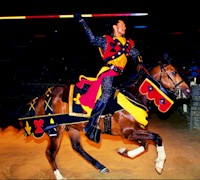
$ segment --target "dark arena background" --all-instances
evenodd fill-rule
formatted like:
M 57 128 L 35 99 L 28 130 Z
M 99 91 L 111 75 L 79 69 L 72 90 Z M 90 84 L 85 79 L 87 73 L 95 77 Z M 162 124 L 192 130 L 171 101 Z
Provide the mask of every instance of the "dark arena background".
M 102 64 L 98 49 L 92 46 L 86 37 L 84 32 L 79 24 L 72 18 L 65 18 L 53 17 L 53 15 L 72 15 L 76 13 L 93 15 L 96 14 L 103 16 L 85 18 L 95 35 L 103 35 L 106 31 L 105 25 L 112 18 L 117 14 L 145 13 L 148 15 L 142 16 L 122 16 L 127 25 L 127 29 L 126 36 L 135 39 L 136 48 L 141 52 L 143 59 L 147 64 L 155 61 L 159 56 L 163 57 L 164 53 L 168 53 L 174 64 L 178 66 L 184 77 L 187 78 L 187 72 L 192 61 L 199 63 L 200 54 L 199 50 L 199 38 L 200 34 L 199 15 L 196 5 L 193 1 L 188 3 L 176 1 L 153 2 L 149 1 L 134 1 L 118 2 L 112 1 L 108 4 L 102 1 L 88 1 L 84 2 L 80 1 L 73 2 L 67 1 L 27 1 L 26 2 L 8 1 L 0 6 L 0 45 L 1 49 L 0 58 L 0 73 L 1 89 L 0 98 L 1 116 L 4 117 L 5 113 L 13 113 L 20 105 L 24 104 L 34 97 L 42 94 L 47 87 L 56 84 L 63 84 L 77 81 L 80 74 L 91 76 L 95 76 Z M 29 19 L 22 19 L 19 17 L 25 17 L 29 15 Z M 1 121 L 0 126 L 6 123 Z M 35 17 L 40 16 L 40 18 Z
M 161 1 L 145 0 L 112 0 L 108 1 L 84 0 L 73 1 L 69 0 L 35 0 L 19 1 L 9 0 L 0 4 L 0 133 L 0 179 L 55 179 L 45 156 L 46 143 L 48 140 L 46 136 L 41 140 L 25 139 L 17 118 L 22 108 L 32 99 L 43 94 L 47 88 L 56 85 L 63 85 L 77 82 L 80 75 L 95 77 L 103 63 L 98 48 L 92 46 L 86 36 L 82 27 L 72 16 L 77 13 L 88 16 L 84 18 L 95 35 L 101 36 L 106 33 L 106 24 L 113 18 L 122 18 L 127 25 L 126 36 L 134 39 L 136 47 L 140 52 L 146 65 L 154 64 L 160 58 L 167 57 L 177 69 L 182 78 L 190 85 L 194 82 L 194 77 L 190 74 L 194 65 L 198 67 L 198 73 L 200 73 L 200 13 L 197 1 L 165 0 Z M 88 150 L 110 167 L 111 173 L 105 176 L 101 175 L 83 160 L 72 151 L 70 142 L 65 140 L 62 146 L 70 147 L 66 154 L 66 148 L 61 149 L 58 159 L 64 175 L 70 179 L 179 179 L 199 179 L 200 175 L 199 160 L 200 125 L 199 102 L 191 108 L 191 100 L 176 102 L 170 111 L 163 114 L 159 112 L 156 107 L 152 109 L 149 121 L 152 130 L 161 134 L 166 145 L 167 158 L 165 170 L 162 175 L 157 175 L 153 167 L 155 147 L 150 145 L 147 153 L 135 159 L 124 159 L 118 156 L 116 149 L 120 146 L 127 146 L 133 149 L 132 144 L 122 139 L 103 135 L 104 139 L 101 143 L 97 145 L 87 140 L 82 132 L 83 142 Z M 130 62 L 124 72 L 122 81 L 136 70 Z M 199 99 L 200 74 L 195 79 L 196 84 L 194 92 L 195 99 Z M 197 123 L 191 123 L 193 116 Z M 187 110 L 183 110 L 183 104 L 186 105 Z M 114 143 L 117 147 L 113 151 Z

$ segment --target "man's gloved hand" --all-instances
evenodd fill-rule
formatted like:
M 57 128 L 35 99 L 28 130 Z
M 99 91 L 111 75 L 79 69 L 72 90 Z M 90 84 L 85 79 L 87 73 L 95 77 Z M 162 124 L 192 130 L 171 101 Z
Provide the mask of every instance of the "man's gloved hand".
M 139 62 L 136 69 L 138 73 L 139 73 L 142 68 L 144 67 L 142 62 Z
M 143 62 L 142 57 L 140 54 L 138 57 L 138 63 L 137 68 L 136 68 L 138 73 L 139 73 L 141 69 L 145 67 Z
M 130 51 L 130 53 L 133 58 L 133 59 L 137 59 L 140 54 L 140 53 L 136 48 L 132 48 Z
M 139 63 L 143 63 L 143 60 L 141 55 L 140 54 L 137 58 Z
M 81 14 L 77 14 L 79 13 L 75 14 L 74 13 L 74 18 L 79 22 L 81 22 L 83 20 Z

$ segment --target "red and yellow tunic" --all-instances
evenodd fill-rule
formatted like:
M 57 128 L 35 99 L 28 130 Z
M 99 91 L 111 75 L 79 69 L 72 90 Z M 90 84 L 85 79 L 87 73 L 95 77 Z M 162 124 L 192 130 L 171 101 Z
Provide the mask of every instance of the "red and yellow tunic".
M 111 38 L 113 37 L 106 35 L 108 36 L 104 36 L 106 39 L 106 47 L 104 51 L 101 47 L 100 52 L 103 60 L 109 65 L 111 65 L 115 66 L 118 70 L 123 70 L 126 65 L 130 50 L 133 48 L 134 44 L 133 40 L 130 40 L 123 37 L 117 37 Z M 102 79 L 106 76 L 117 76 L 120 74 L 114 70 L 109 68 L 109 66 L 103 66 L 97 75 L 97 77 L 95 78 L 80 76 L 80 81 L 76 84 L 80 89 L 85 83 L 89 85 L 90 85 L 90 87 L 86 93 L 80 97 L 78 98 L 79 102 L 86 111 L 90 113 L 94 106 L 96 101 L 100 95 L 99 91 L 100 85 L 101 87 Z
M 102 67 L 99 72 L 95 78 L 87 77 L 81 75 L 79 78 L 80 81 L 75 85 L 80 88 L 85 84 L 87 84 L 90 86 L 87 92 L 79 97 L 76 98 L 77 103 L 82 105 L 83 109 L 89 114 L 94 107 L 96 101 L 100 95 L 101 86 L 103 78 L 107 76 L 117 76 L 122 73 L 127 63 L 127 56 L 131 56 L 134 61 L 138 53 L 134 47 L 134 41 L 130 39 L 126 39 L 125 37 L 113 37 L 109 35 L 101 36 L 94 36 L 94 35 L 91 30 L 88 26 L 86 22 L 83 20 L 81 22 L 91 43 L 95 46 L 99 47 L 102 58 L 105 62 L 105 66 Z
M 107 35 L 103 37 L 107 38 L 106 39 L 106 47 L 104 51 L 101 47 L 100 49 L 99 47 L 102 58 L 107 64 L 111 64 L 123 70 L 127 63 L 127 58 L 129 55 L 130 51 L 134 46 L 134 41 L 131 39 L 127 39 L 124 37 L 112 37 L 108 35 Z

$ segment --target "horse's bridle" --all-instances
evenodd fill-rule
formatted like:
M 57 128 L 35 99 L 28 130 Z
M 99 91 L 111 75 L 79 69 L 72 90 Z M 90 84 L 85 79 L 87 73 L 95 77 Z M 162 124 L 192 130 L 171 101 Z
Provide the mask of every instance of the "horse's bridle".
M 183 82 L 185 81 L 183 79 L 179 82 L 176 84 L 167 72 L 165 68 L 170 64 L 164 64 L 166 65 L 160 64 L 160 77 L 158 81 L 161 83 L 162 75 L 163 75 L 163 71 L 164 71 L 168 78 L 172 81 L 173 85 L 174 85 L 173 90 L 167 89 L 166 90 L 171 93 L 173 93 L 173 94 L 178 92 L 179 95 L 181 93 L 181 90 L 178 88 L 177 87 Z
M 168 64 L 162 65 L 164 64 L 160 63 L 160 67 L 161 71 L 160 72 L 160 76 L 158 81 L 161 85 L 161 83 L 163 72 L 165 72 L 165 73 L 170 80 L 172 81 L 173 85 L 174 85 L 173 90 L 172 90 L 165 88 L 168 92 L 174 94 L 174 91 L 175 93 L 177 89 L 178 93 L 180 91 L 177 87 L 182 83 L 185 81 L 183 79 L 179 82 L 176 84 L 167 72 L 165 68 L 170 64 Z M 143 69 L 149 76 L 150 74 L 147 69 L 143 66 Z
M 184 82 L 183 78 L 179 83 L 175 84 L 173 80 L 169 75 L 166 70 L 165 67 L 166 67 L 170 64 L 166 64 L 165 66 L 160 64 L 161 71 L 160 74 L 159 82 L 161 82 L 163 71 L 163 69 L 169 79 L 171 80 L 174 86 L 173 90 L 174 89 L 175 89 L 183 82 Z

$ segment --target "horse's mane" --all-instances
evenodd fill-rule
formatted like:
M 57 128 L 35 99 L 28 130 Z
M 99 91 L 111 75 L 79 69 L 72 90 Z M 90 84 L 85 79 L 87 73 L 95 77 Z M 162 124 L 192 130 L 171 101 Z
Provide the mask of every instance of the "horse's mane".
M 119 84 L 120 89 L 123 88 L 127 87 L 128 86 L 134 85 L 138 83 L 138 81 L 143 80 L 147 75 L 147 74 L 142 68 L 139 73 L 138 71 L 137 73 L 136 69 L 131 71 L 136 73 L 130 73 L 130 75 L 125 78 L 127 79 L 123 78 L 123 82 L 121 82 L 120 86 Z M 149 71 L 158 65 L 171 64 L 171 61 L 167 60 L 166 60 L 162 57 L 158 56 L 156 59 L 156 61 L 152 64 L 145 64 L 145 63 L 143 64 L 147 71 Z
M 126 78 L 122 78 L 122 80 L 118 86 L 115 86 L 115 89 L 116 88 L 125 95 L 129 97 L 129 98 L 142 104 L 146 104 L 142 101 L 144 101 L 143 96 L 140 94 L 139 89 L 140 86 L 147 77 L 150 78 L 151 81 L 163 92 L 170 97 L 173 98 L 173 94 L 166 89 L 157 81 L 143 69 L 141 69 L 140 72 L 134 71 L 135 72 L 134 74 L 132 73 L 127 77 Z M 149 72 L 150 72 L 150 70 L 159 65 L 159 66 L 164 67 L 169 64 L 171 64 L 171 62 L 167 61 L 160 57 L 159 56 L 157 60 L 155 63 L 151 64 L 144 64 L 145 69 Z M 119 83 L 118 79 L 117 82 Z

